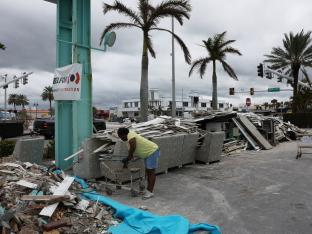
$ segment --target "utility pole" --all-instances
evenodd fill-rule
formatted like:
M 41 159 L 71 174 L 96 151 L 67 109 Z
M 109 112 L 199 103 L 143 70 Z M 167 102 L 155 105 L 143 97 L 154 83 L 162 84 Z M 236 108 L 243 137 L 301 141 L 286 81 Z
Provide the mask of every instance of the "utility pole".
M 4 109 L 5 115 L 6 117 L 7 107 L 7 90 L 8 86 L 5 86 L 4 89 L 5 92 L 4 97 Z M 5 74 L 4 77 L 4 81 L 6 84 L 7 78 L 7 74 Z
M 174 42 L 174 37 L 172 34 L 172 54 L 171 52 L 172 58 L 172 117 L 176 117 L 176 105 L 175 88 L 175 59 Z M 174 33 L 174 19 L 172 16 L 172 33 Z

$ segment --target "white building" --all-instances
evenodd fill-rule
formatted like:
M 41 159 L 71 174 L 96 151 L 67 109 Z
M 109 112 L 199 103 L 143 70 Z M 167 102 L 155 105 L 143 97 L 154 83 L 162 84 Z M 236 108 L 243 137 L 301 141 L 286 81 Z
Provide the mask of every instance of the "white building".
M 187 116 L 191 113 L 195 111 L 206 111 L 212 109 L 211 104 L 211 98 L 207 96 L 200 96 L 197 92 L 191 91 L 188 96 L 182 97 L 176 97 L 176 104 L 177 116 L 183 116 L 181 115 Z M 149 110 L 151 114 L 162 115 L 164 114 L 171 115 L 171 107 L 172 99 L 167 97 L 161 97 L 159 89 L 149 89 Z M 121 112 L 123 117 L 127 117 L 132 118 L 139 116 L 140 106 L 140 98 L 132 99 L 123 100 L 122 105 L 118 112 Z M 219 103 L 219 110 L 225 111 L 230 109 L 231 105 L 227 102 L 221 100 L 220 98 Z

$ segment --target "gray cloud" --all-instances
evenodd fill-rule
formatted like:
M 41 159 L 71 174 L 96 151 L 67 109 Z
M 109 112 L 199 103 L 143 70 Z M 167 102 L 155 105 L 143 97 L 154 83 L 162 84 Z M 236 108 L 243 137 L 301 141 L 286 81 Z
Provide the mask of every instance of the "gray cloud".
M 220 97 L 227 99 L 236 104 L 243 103 L 248 94 L 243 94 L 232 97 L 228 96 L 228 88 L 233 87 L 237 90 L 248 90 L 251 86 L 258 90 L 264 90 L 270 87 L 286 87 L 286 85 L 278 83 L 274 80 L 260 79 L 256 73 L 256 65 L 264 59 L 263 55 L 270 52 L 272 47 L 281 45 L 283 33 L 291 31 L 297 32 L 302 29 L 310 30 L 310 18 L 312 14 L 312 3 L 308 0 L 293 1 L 289 0 L 238 0 L 234 1 L 222 0 L 194 0 L 190 2 L 193 7 L 190 20 L 185 22 L 183 27 L 176 25 L 176 31 L 184 40 L 191 52 L 193 59 L 207 55 L 202 47 L 198 46 L 201 42 L 216 33 L 228 31 L 228 38 L 237 40 L 233 45 L 242 52 L 244 56 L 229 56 L 228 61 L 234 68 L 239 78 L 238 82 L 231 79 L 223 72 L 221 66 L 218 64 L 218 84 Z M 7 73 L 12 76 L 25 71 L 36 71 L 30 79 L 30 84 L 17 90 L 10 88 L 9 92 L 24 92 L 32 101 L 40 99 L 40 94 L 45 85 L 50 85 L 55 66 L 56 22 L 56 5 L 40 0 L 1 0 L 0 15 L 0 41 L 6 45 L 7 50 L 0 52 L 0 74 Z M 140 67 L 141 60 L 142 38 L 141 32 L 135 29 L 117 30 L 117 39 L 114 47 L 105 53 L 92 51 L 93 89 L 93 96 L 94 104 L 98 106 L 107 106 L 120 104 L 121 99 L 139 97 Z M 156 59 L 150 58 L 149 81 L 149 87 L 160 88 L 164 96 L 170 96 L 171 88 L 171 39 L 169 34 L 163 33 L 152 33 L 153 41 L 157 55 Z M 204 79 L 200 79 L 198 74 L 194 73 L 191 78 L 187 77 L 190 66 L 185 63 L 182 52 L 176 44 L 176 68 L 177 94 L 181 94 L 183 88 L 185 95 L 191 90 L 196 90 L 203 95 L 211 95 L 211 64 L 207 68 L 207 72 Z M 102 12 L 102 1 L 92 1 L 92 45 L 98 48 L 100 36 L 105 26 L 112 22 L 126 20 L 126 18 L 117 14 L 108 14 L 104 16 Z M 274 98 L 285 100 L 291 95 L 290 91 L 279 93 L 258 93 L 252 97 L 255 102 L 269 101 Z M 170 28 L 170 19 L 163 19 L 161 27 Z M 136 10 L 136 1 L 123 1 L 128 5 Z M 0 90 L 0 106 L 3 102 L 3 91 Z

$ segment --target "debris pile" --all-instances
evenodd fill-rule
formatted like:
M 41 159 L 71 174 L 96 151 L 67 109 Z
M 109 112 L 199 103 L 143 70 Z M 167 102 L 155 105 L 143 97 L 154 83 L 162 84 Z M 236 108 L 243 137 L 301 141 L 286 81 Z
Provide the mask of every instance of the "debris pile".
M 246 116 L 256 127 L 260 129 L 263 128 L 263 121 L 268 120 L 272 120 L 275 130 L 275 136 L 276 140 L 280 142 L 285 141 L 289 141 L 294 140 L 298 137 L 300 137 L 307 134 L 311 134 L 309 131 L 301 129 L 294 125 L 289 122 L 285 122 L 278 118 L 279 117 L 265 116 L 259 115 L 252 113 L 249 113 L 245 114 L 240 114 Z
M 228 155 L 231 154 L 239 152 L 247 149 L 248 144 L 246 140 L 234 140 L 223 144 L 223 153 Z
M 97 202 L 90 201 L 83 198 L 82 193 L 91 191 L 95 188 L 100 189 L 98 184 L 92 183 L 90 187 L 84 186 L 84 189 L 78 182 L 79 179 L 65 175 L 62 171 L 58 170 L 54 167 L 49 168 L 31 163 L 9 162 L 9 163 L 0 163 L 0 218 L 2 229 L 2 233 L 51 233 L 55 234 L 60 233 L 107 233 L 108 226 L 116 225 L 121 221 L 113 217 L 113 210 Z

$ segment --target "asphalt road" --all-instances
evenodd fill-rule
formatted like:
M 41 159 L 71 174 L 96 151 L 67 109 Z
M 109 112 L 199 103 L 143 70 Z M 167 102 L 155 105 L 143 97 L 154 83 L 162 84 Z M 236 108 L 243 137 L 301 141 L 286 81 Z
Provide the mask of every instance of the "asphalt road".
M 194 165 L 169 171 L 169 174 L 158 175 L 156 184 L 155 197 L 145 201 L 140 198 L 131 198 L 127 194 L 115 195 L 111 197 L 134 207 L 146 206 L 154 213 L 163 215 L 174 214 L 180 214 L 190 219 L 194 223 L 204 222 L 219 225 L 225 234 L 307 234 L 312 233 L 312 155 L 305 155 L 299 160 L 295 160 L 296 150 L 296 142 L 280 144 L 271 150 L 258 152 L 246 151 L 234 156 L 224 158 L 221 163 L 209 165 Z

